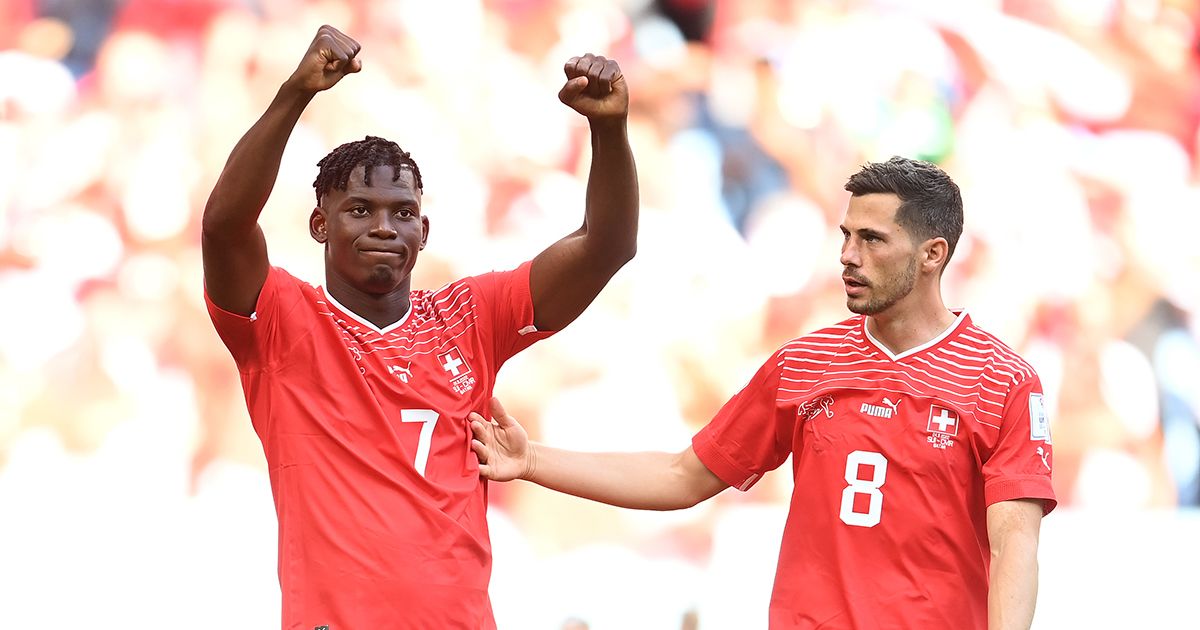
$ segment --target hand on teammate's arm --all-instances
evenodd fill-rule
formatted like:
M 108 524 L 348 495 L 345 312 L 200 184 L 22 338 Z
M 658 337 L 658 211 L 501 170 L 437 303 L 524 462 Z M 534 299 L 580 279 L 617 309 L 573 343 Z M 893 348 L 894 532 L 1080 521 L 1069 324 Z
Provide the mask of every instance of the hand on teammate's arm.
M 1038 578 L 1037 551 L 1043 508 L 1041 500 L 1020 499 L 1000 502 L 988 506 L 986 514 L 991 556 L 988 601 L 988 630 L 1028 630 L 1032 623 L 1037 596 Z
M 273 188 L 287 141 L 303 111 L 316 93 L 331 88 L 347 74 L 358 72 L 362 67 L 357 55 L 361 47 L 356 41 L 330 26 L 321 26 L 295 71 L 282 85 L 266 111 L 239 141 L 232 151 L 207 201 L 202 222 L 202 249 L 206 290 L 215 304 L 229 311 L 246 315 L 251 314 L 269 270 L 265 238 L 256 222 Z
M 559 93 L 559 100 L 589 120 L 592 156 L 585 202 L 585 218 L 580 228 L 552 245 L 534 259 L 530 280 L 536 327 L 541 330 L 559 330 L 571 322 L 590 304 L 616 272 L 635 255 L 639 204 L 637 173 L 627 135 L 629 96 L 626 80 L 616 61 L 589 54 L 570 59 L 564 66 L 566 81 Z
M 472 411 L 469 417 L 473 435 L 472 448 L 480 463 L 480 475 L 488 480 L 501 482 L 516 479 L 531 479 L 536 465 L 534 452 L 536 444 L 529 441 L 527 432 L 513 417 L 507 414 L 498 398 L 491 398 L 491 421 Z
M 554 490 L 619 507 L 654 510 L 671 510 L 690 507 L 717 494 L 728 486 L 706 468 L 690 447 L 679 453 L 651 452 L 623 453 L 599 453 L 568 451 L 530 442 L 524 428 L 504 410 L 498 399 L 492 398 L 492 421 L 474 413 L 469 416 L 474 437 L 472 447 L 480 462 L 481 476 L 494 481 L 525 479 Z

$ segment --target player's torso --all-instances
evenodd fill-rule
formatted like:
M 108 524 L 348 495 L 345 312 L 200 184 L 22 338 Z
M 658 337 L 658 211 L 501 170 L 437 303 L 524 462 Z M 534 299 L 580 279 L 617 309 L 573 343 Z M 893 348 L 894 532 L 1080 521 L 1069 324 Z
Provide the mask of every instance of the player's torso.
M 971 411 L 932 392 L 898 391 L 884 387 L 822 389 L 796 401 L 796 431 L 793 444 L 793 465 L 797 478 L 807 481 L 796 497 L 813 507 L 835 507 L 836 520 L 853 527 L 873 527 L 881 524 L 906 529 L 914 517 L 937 520 L 948 511 L 959 512 L 964 503 L 982 496 L 979 447 L 985 437 Z M 814 478 L 829 482 L 813 485 Z
M 837 388 L 821 391 L 798 403 L 793 458 L 795 484 L 786 537 L 791 542 L 782 549 L 772 614 L 797 619 L 796 624 L 774 623 L 771 628 L 972 628 L 978 612 L 983 610 L 980 594 L 986 591 L 986 578 L 979 545 L 982 529 L 983 486 L 978 447 L 981 437 L 970 412 L 931 393 L 922 396 L 878 387 L 866 389 Z M 818 601 L 797 611 L 777 610 L 775 604 Z
M 304 627 L 489 627 L 492 621 L 486 588 L 490 574 L 490 547 L 486 517 L 486 484 L 479 478 L 477 461 L 470 448 L 469 411 L 485 411 L 496 371 L 468 286 L 458 283 L 438 292 L 413 292 L 409 312 L 398 322 L 381 330 L 351 313 L 319 289 L 304 287 L 304 299 L 278 327 L 289 344 L 280 361 L 255 384 L 255 406 L 270 418 L 255 423 L 267 455 L 280 523 L 280 578 L 285 622 Z
M 913 522 L 938 520 L 982 501 L 982 465 L 998 439 L 1007 386 L 996 378 L 989 352 L 975 340 L 965 313 L 955 325 L 929 344 L 895 356 L 868 335 L 860 317 L 813 338 L 797 340 L 783 356 L 777 402 L 783 412 L 795 415 L 792 443 L 793 465 L 798 479 L 796 499 L 814 510 L 834 507 L 834 520 L 858 529 L 884 526 L 897 541 L 903 541 Z
M 469 448 L 468 412 L 483 409 L 493 385 L 494 369 L 484 349 L 468 304 L 449 310 L 435 306 L 428 293 L 414 292 L 411 310 L 400 322 L 380 330 L 329 304 L 316 303 L 309 335 L 299 341 L 279 378 L 291 383 L 308 383 L 296 413 L 280 415 L 272 433 L 327 436 L 333 451 L 372 467 L 386 477 L 419 478 L 441 487 L 467 475 L 474 486 L 477 468 Z M 287 465 L 290 452 L 280 452 L 280 465 Z
M 1002 398 L 979 388 L 988 361 L 957 347 L 954 364 L 927 352 L 898 359 L 881 356 L 859 339 L 793 363 L 783 371 L 778 403 L 795 416 L 792 451 L 795 484 L 773 602 L 773 628 L 904 628 L 975 627 L 986 610 L 986 546 L 983 464 L 998 437 Z
M 281 582 L 289 611 L 324 600 L 321 611 L 336 610 L 339 606 L 377 610 L 384 599 L 414 610 L 436 584 L 457 598 L 485 605 L 490 556 L 486 517 L 486 486 L 479 478 L 477 461 L 469 446 L 468 412 L 485 409 L 495 372 L 477 329 L 470 302 L 435 304 L 430 295 L 414 292 L 410 313 L 394 326 L 378 330 L 317 296 L 309 313 L 291 313 L 295 343 L 266 386 L 274 411 L 270 425 L 259 423 L 280 519 Z M 361 581 L 353 595 L 337 585 Z

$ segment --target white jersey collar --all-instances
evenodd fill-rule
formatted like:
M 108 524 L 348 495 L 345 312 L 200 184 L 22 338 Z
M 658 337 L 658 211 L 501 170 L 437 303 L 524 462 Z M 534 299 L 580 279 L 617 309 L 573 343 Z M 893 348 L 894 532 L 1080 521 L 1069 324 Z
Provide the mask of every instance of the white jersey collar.
M 406 322 L 413 310 L 410 297 L 410 304 L 404 315 L 395 322 L 381 329 L 373 323 L 359 315 L 336 300 L 323 285 L 320 289 L 330 303 L 335 306 L 344 314 L 359 323 L 381 334 L 385 334 L 395 330 Z
M 929 341 L 898 354 L 893 354 L 884 344 L 880 342 L 871 334 L 867 325 L 868 317 L 864 316 L 862 320 L 862 327 L 866 340 L 893 361 L 897 361 L 923 351 L 936 345 L 944 340 L 957 330 L 967 317 L 966 309 L 956 310 L 951 309 L 958 317 L 944 330 Z

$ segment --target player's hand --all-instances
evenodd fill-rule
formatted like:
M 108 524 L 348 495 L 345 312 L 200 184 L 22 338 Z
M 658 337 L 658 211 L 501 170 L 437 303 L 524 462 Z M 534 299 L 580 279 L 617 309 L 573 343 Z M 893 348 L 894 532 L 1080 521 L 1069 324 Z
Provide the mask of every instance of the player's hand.
M 518 478 L 529 478 L 534 470 L 533 451 L 530 447 L 526 431 L 517 421 L 506 413 L 497 397 L 492 397 L 491 402 L 491 410 L 492 420 L 487 420 L 473 411 L 469 416 L 473 436 L 472 447 L 480 463 L 480 474 L 483 478 L 495 481 L 507 481 Z
M 323 25 L 319 29 L 300 63 L 287 82 L 301 91 L 313 93 L 331 88 L 347 74 L 359 72 L 361 68 L 361 61 L 356 57 L 362 47 L 358 42 L 331 26 Z
M 559 93 L 559 99 L 592 122 L 624 119 L 628 112 L 628 91 L 625 79 L 616 61 L 591 54 L 586 54 L 580 57 L 573 57 L 563 66 L 567 80 Z

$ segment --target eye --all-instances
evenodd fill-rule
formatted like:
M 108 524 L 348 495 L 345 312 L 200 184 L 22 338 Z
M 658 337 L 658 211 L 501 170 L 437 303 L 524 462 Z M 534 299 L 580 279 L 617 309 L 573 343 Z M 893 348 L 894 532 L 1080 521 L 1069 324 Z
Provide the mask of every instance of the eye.
M 351 215 L 359 217 L 365 216 L 369 213 L 365 206 L 357 205 L 352 207 L 348 211 Z
M 416 215 L 415 211 L 409 207 L 403 207 L 396 212 L 397 216 L 404 218 L 411 218 Z

